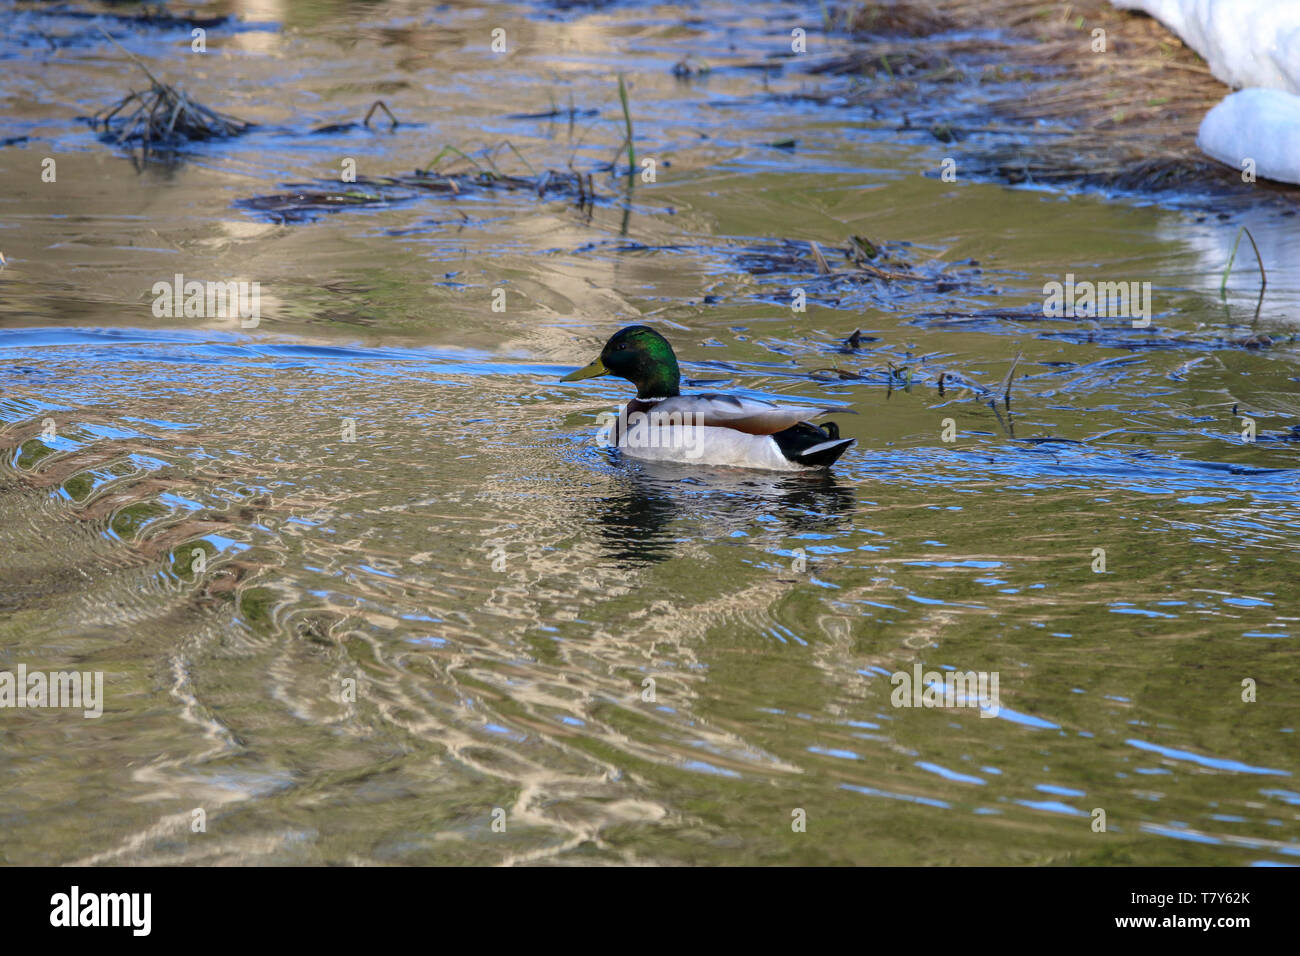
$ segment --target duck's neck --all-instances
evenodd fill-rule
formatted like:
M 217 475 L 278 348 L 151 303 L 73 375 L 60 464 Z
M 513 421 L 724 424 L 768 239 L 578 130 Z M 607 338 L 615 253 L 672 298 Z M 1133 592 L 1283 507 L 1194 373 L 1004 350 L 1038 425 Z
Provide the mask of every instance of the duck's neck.
M 638 399 L 661 399 L 680 395 L 680 372 L 677 364 L 674 358 L 670 365 L 658 365 L 651 369 L 647 376 L 636 381 Z

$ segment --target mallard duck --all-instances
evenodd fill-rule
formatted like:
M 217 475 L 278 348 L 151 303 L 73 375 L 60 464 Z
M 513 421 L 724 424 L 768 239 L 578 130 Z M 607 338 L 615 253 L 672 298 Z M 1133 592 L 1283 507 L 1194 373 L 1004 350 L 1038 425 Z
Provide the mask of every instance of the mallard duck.
M 625 379 L 637 387 L 637 395 L 615 414 L 607 413 L 602 424 L 602 439 L 635 458 L 785 471 L 828 468 L 855 440 L 840 437 L 838 427 L 830 421 L 819 427 L 807 420 L 836 409 L 807 405 L 781 405 L 760 399 L 728 393 L 681 394 L 679 365 L 670 343 L 660 333 L 646 326 L 627 326 L 613 335 L 594 362 L 561 378 L 567 383 L 610 374 Z

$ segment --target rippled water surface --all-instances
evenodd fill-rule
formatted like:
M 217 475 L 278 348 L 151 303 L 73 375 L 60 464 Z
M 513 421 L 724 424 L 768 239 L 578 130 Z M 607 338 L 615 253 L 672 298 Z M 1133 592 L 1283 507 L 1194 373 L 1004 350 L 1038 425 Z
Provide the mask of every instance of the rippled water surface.
M 1 97 L 13 142 L 0 156 L 0 669 L 103 671 L 105 713 L 0 710 L 0 860 L 9 863 L 803 863 L 1300 864 L 1297 398 L 1300 247 L 1289 211 L 1277 203 L 1220 210 L 1209 200 L 1078 194 L 939 179 L 945 145 L 835 100 L 855 80 L 821 77 L 787 56 L 791 28 L 808 28 L 811 63 L 851 44 L 820 36 L 817 5 L 210 3 L 195 14 L 244 18 L 212 29 L 201 60 L 183 27 L 126 25 L 4 0 Z M 662 329 L 697 383 L 852 406 L 838 422 L 858 442 L 827 477 L 636 465 L 595 446 L 596 415 L 628 395 L 625 382 L 557 383 L 617 328 L 636 321 Z M 284 222 L 249 200 L 333 180 L 347 157 L 366 178 L 410 173 L 449 144 L 475 155 L 508 139 L 494 160 L 505 171 L 592 171 L 595 203 L 523 189 L 385 192 L 381 201 Z M 96 25 L 209 103 L 262 124 L 244 137 L 149 161 L 99 141 L 82 121 L 139 79 Z M 1153 283 L 1152 323 L 1042 316 L 1042 285 L 1066 275 Z M 262 322 L 154 316 L 152 286 L 174 276 L 261 283 Z M 893 707 L 891 675 L 915 669 L 999 674 L 998 710 Z M 623 131 L 616 75 L 626 73 L 638 156 L 657 160 L 653 184 L 609 174 Z M 1223 300 L 1219 278 L 1240 224 L 1249 224 L 1269 269 L 1258 313 L 1253 258 L 1239 258 Z M 899 279 L 866 276 L 838 252 L 850 234 L 882 244 Z M 358 120 L 377 97 L 404 123 L 395 130 L 311 130 Z M 826 252 L 833 274 L 817 273 L 810 240 Z M 57 183 L 39 179 L 44 156 L 57 158 Z M 488 50 L 496 26 L 510 37 L 506 54 Z M 673 75 L 687 54 L 705 76 Z

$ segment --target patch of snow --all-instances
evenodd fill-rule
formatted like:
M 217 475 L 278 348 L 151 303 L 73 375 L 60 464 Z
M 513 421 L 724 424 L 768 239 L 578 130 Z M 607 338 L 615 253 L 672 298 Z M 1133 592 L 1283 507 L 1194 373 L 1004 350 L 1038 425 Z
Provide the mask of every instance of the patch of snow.
M 1262 87 L 1300 94 L 1300 4 L 1291 0 L 1110 0 L 1115 8 L 1143 11 L 1161 21 L 1206 60 L 1215 78 L 1234 88 Z
M 1300 97 L 1280 90 L 1255 88 L 1243 90 L 1229 95 L 1206 115 L 1200 126 L 1196 145 L 1207 155 L 1240 171 L 1246 169 L 1244 161 L 1253 160 L 1255 176 L 1300 185 Z

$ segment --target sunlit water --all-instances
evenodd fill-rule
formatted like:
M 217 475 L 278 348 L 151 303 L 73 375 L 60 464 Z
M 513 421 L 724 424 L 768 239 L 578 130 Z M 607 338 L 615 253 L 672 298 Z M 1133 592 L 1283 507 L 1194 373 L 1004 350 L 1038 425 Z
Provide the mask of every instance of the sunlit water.
M 819 37 L 816 4 L 444 7 L 275 3 L 202 7 L 203 16 L 233 11 L 267 28 L 212 29 L 201 61 L 183 29 L 113 30 L 170 79 L 265 128 L 141 170 L 79 123 L 139 79 L 88 22 L 4 5 L 5 133 L 29 138 L 0 153 L 0 669 L 103 671 L 104 716 L 49 710 L 0 710 L 0 860 L 10 863 L 1300 863 L 1296 446 L 1300 272 L 1293 219 L 1273 205 L 1218 215 L 1214 205 L 940 181 L 944 144 L 894 136 L 875 118 L 798 99 L 825 78 L 736 68 L 789 49 L 790 29 L 805 25 L 814 57 L 848 43 Z M 557 383 L 617 327 L 652 322 L 674 341 L 688 378 L 760 393 L 850 404 L 840 429 L 859 440 L 828 478 L 637 465 L 595 445 L 596 415 L 628 395 L 625 382 Z M 507 139 L 537 168 L 597 170 L 595 208 L 525 192 L 430 196 L 283 225 L 237 204 L 291 184 L 334 179 L 347 156 L 369 177 L 409 172 L 450 143 L 466 152 Z M 1153 323 L 1042 317 L 1043 284 L 1066 276 L 1154 283 Z M 174 276 L 261 282 L 263 320 L 154 317 L 151 287 Z M 894 707 L 891 674 L 924 670 L 997 673 L 997 709 Z M 617 71 L 627 72 L 638 156 L 657 159 L 656 183 L 602 174 L 623 137 Z M 881 242 L 918 280 L 865 280 L 833 253 L 853 233 Z M 1219 278 L 1240 224 L 1249 223 L 1270 271 L 1257 319 L 1253 254 L 1241 251 L 1224 301 Z M 312 127 L 358 120 L 378 96 L 411 128 L 310 135 Z M 509 119 L 571 103 L 598 113 L 573 120 Z M 714 71 L 687 83 L 671 73 L 687 52 Z M 817 276 L 805 241 L 820 242 L 837 274 Z M 495 26 L 508 30 L 510 53 L 488 51 Z M 57 183 L 39 179 L 45 155 L 57 157 Z M 854 352 L 841 344 L 858 327 L 870 339 Z M 1000 386 L 1019 352 L 1008 408 Z

